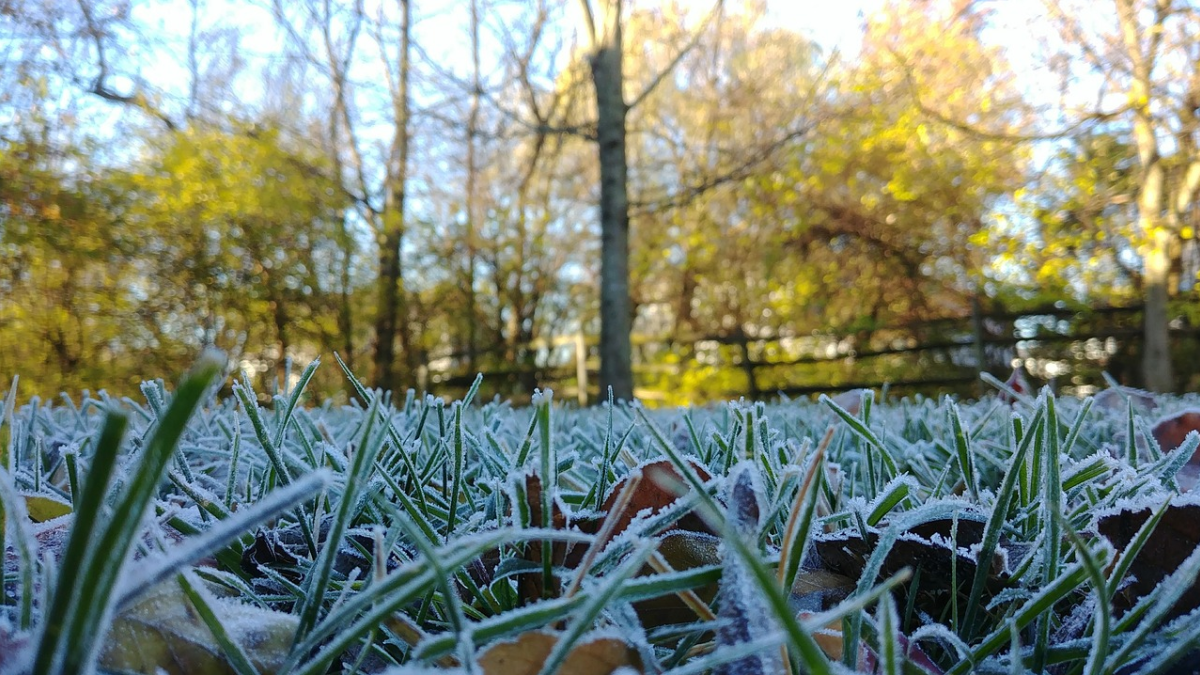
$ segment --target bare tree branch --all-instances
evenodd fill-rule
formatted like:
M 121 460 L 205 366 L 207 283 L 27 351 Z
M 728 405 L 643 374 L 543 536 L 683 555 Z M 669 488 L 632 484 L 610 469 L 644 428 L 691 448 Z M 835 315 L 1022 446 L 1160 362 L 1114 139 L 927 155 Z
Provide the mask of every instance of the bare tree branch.
M 657 73 L 640 93 L 626 106 L 627 110 L 633 110 L 653 92 L 674 70 L 678 65 L 699 43 L 702 36 L 709 26 L 722 10 L 724 5 L 724 0 L 716 0 L 708 15 L 695 30 L 690 40 L 661 71 Z
M 162 122 L 169 131 L 176 131 L 179 127 L 168 115 L 150 103 L 149 99 L 141 92 L 130 94 L 121 94 L 111 89 L 106 82 L 109 74 L 109 69 L 103 40 L 104 32 L 95 21 L 88 0 L 77 0 L 85 22 L 87 33 L 93 40 L 97 55 L 97 63 L 98 73 L 84 89 L 88 92 L 110 102 L 118 103 L 136 108 Z

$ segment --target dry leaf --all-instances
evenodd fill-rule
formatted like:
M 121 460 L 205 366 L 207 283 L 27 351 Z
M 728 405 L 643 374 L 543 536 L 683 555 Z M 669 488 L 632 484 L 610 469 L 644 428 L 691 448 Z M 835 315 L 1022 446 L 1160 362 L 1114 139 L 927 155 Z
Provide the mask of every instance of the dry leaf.
M 537 675 L 559 639 L 559 635 L 538 631 L 531 631 L 522 634 L 514 641 L 499 642 L 492 645 L 478 657 L 478 662 L 485 675 Z M 598 638 L 577 643 L 570 651 L 558 671 L 564 675 L 609 675 L 620 668 L 631 668 L 639 673 L 643 672 L 637 652 L 627 644 L 615 638 Z
M 135 604 L 116 617 L 104 642 L 100 665 L 103 669 L 152 674 L 162 671 L 174 675 L 222 675 L 236 673 L 224 657 L 214 638 L 176 581 L 167 581 L 153 588 Z M 209 602 L 222 626 L 240 645 L 262 675 L 278 672 L 290 649 L 298 622 L 297 617 L 220 598 L 210 598 Z
M 1009 377 L 1004 383 L 1014 392 L 1021 395 L 1027 395 L 1032 393 L 1032 388 L 1026 378 L 1022 367 L 1017 366 Z M 1015 403 L 1018 399 L 1010 394 L 1006 391 L 999 392 L 998 398 L 1003 401 L 1009 403 Z
M 815 613 L 832 608 L 847 597 L 856 587 L 855 579 L 823 569 L 802 569 L 797 573 L 789 594 L 789 598 L 793 608 L 810 613 Z
M 862 406 L 862 398 L 865 393 L 873 390 L 862 388 L 858 388 L 842 392 L 830 397 L 832 401 L 852 415 L 857 416 L 860 414 Z
M 893 544 L 885 558 L 879 573 L 881 578 L 892 576 L 907 567 L 920 576 L 917 596 L 913 601 L 916 608 L 937 618 L 950 604 L 950 592 L 958 592 L 960 604 L 965 604 L 975 575 L 976 563 L 974 555 L 966 552 L 982 541 L 984 526 L 982 521 L 960 514 L 954 552 L 951 547 L 952 519 L 934 519 L 908 529 Z M 819 535 L 813 540 L 814 563 L 809 569 L 820 569 L 853 579 L 857 584 L 864 568 L 878 541 L 878 531 L 868 530 L 866 541 L 853 532 L 843 531 L 833 535 Z M 1002 551 L 998 550 L 989 564 L 989 573 L 983 596 L 985 601 L 1004 588 L 1009 573 L 1004 568 Z M 898 603 L 906 603 L 910 585 L 897 588 Z M 956 577 L 958 583 L 955 589 L 950 580 Z M 1012 548 L 1002 540 L 1000 548 Z
M 72 505 L 55 496 L 43 493 L 24 493 L 23 497 L 30 520 L 36 523 L 42 523 L 72 513 Z
M 642 479 L 627 506 L 619 513 L 612 512 L 629 478 L 624 478 L 615 484 L 602 505 L 603 518 L 592 516 L 570 518 L 557 500 L 553 500 L 550 522 L 552 529 L 575 529 L 588 534 L 596 534 L 605 520 L 615 519 L 610 536 L 614 537 L 623 532 L 640 512 L 647 510 L 653 514 L 676 502 L 686 490 L 680 491 L 679 487 L 684 485 L 682 477 L 668 460 L 661 460 L 641 466 Z M 578 568 L 587 550 L 587 545 L 556 542 L 552 546 L 551 560 L 556 567 Z M 531 524 L 538 527 L 542 522 L 541 481 L 537 475 L 530 474 L 525 477 L 525 492 Z M 517 576 L 521 598 L 534 599 L 543 597 L 543 579 L 541 573 L 525 573 Z M 690 511 L 666 531 L 686 531 L 713 534 L 711 530 L 697 514 Z M 526 560 L 540 564 L 542 555 L 540 539 L 527 542 L 524 556 Z M 706 482 L 712 476 L 702 467 L 692 461 L 691 468 Z
M 681 571 L 698 567 L 720 564 L 719 539 L 712 535 L 684 530 L 675 530 L 661 536 L 658 552 L 674 570 Z M 677 595 L 669 594 L 638 602 L 633 605 L 643 625 L 647 629 L 670 624 L 697 622 L 697 614 Z M 693 590 L 704 603 L 711 604 L 717 593 L 718 587 L 716 583 Z M 652 575 L 655 571 L 648 566 L 639 571 L 640 575 Z
M 1189 433 L 1193 431 L 1200 431 L 1200 411 L 1188 410 L 1159 421 L 1152 429 L 1153 436 L 1164 453 L 1170 452 L 1182 445 Z M 1186 492 L 1193 490 L 1200 482 L 1200 447 L 1176 475 L 1176 481 L 1181 491 Z
M 617 522 L 613 531 L 614 537 L 625 530 L 633 519 L 642 511 L 649 509 L 651 513 L 657 513 L 679 499 L 687 490 L 683 478 L 669 460 L 660 460 L 641 466 L 643 479 L 624 513 L 616 514 Z M 670 528 L 715 534 L 711 528 L 695 513 L 688 513 Z M 602 512 L 609 513 L 628 478 L 624 478 L 613 486 L 602 507 Z M 689 462 L 692 469 L 703 482 L 711 479 L 711 474 L 696 462 Z
M 1113 596 L 1113 605 L 1119 615 L 1127 611 L 1142 597 L 1151 592 L 1185 560 L 1200 544 L 1200 505 L 1194 504 L 1170 505 L 1128 570 L 1133 581 Z M 1096 530 L 1119 550 L 1124 550 L 1151 514 L 1151 509 L 1147 508 L 1137 511 L 1127 510 L 1100 518 Z M 1178 617 L 1200 606 L 1200 584 L 1193 584 L 1178 600 L 1168 615 L 1168 620 Z
M 1122 413 L 1127 411 L 1129 403 L 1132 402 L 1135 410 L 1142 413 L 1149 413 L 1156 409 L 1158 405 L 1152 393 L 1131 387 L 1112 387 L 1104 390 L 1096 394 L 1093 398 L 1094 409 L 1114 413 Z
M 753 575 L 741 556 L 737 553 L 732 542 L 744 542 L 747 548 L 756 552 L 761 507 L 756 479 L 758 469 L 751 461 L 742 460 L 730 471 L 727 486 L 727 516 L 730 541 L 720 549 L 724 560 L 718 604 L 718 617 L 722 620 L 716 631 L 716 642 L 719 647 L 749 643 L 760 636 L 778 630 L 777 622 L 763 595 L 755 584 Z M 716 675 L 772 675 L 783 672 L 783 664 L 778 650 L 764 650 L 719 665 L 713 670 Z
M 525 477 L 525 487 L 531 526 L 540 527 L 542 523 L 542 484 L 538 475 L 530 474 Z M 586 552 L 586 545 L 572 545 L 565 542 L 553 542 L 551 546 L 551 559 L 555 566 L 576 567 L 581 561 Z M 517 575 L 519 592 L 523 599 L 532 600 L 545 597 L 543 586 L 543 577 L 541 573 L 527 573 Z M 556 530 L 568 529 L 568 520 L 561 504 L 556 500 L 552 500 L 550 527 Z M 526 544 L 524 558 L 540 565 L 542 560 L 542 540 L 531 540 Z M 572 523 L 586 533 L 593 534 L 598 530 L 599 522 L 590 519 L 581 523 Z M 560 589 L 554 588 L 554 595 L 558 594 Z
M 1200 431 L 1200 411 L 1189 410 L 1161 420 L 1152 428 L 1152 433 L 1164 453 L 1169 452 L 1182 445 L 1188 434 L 1193 431 Z M 1192 463 L 1200 461 L 1200 450 L 1191 459 Z

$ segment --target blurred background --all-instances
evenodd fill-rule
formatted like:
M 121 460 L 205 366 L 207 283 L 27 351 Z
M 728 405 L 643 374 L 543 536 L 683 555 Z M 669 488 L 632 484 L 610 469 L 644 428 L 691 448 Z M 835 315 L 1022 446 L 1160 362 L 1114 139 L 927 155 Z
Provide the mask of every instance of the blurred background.
M 1195 239 L 1200 216 L 1200 6 L 1180 0 L 844 0 L 838 3 L 780 0 L 0 0 L 0 380 L 20 375 L 22 399 L 86 389 L 127 396 L 143 379 L 175 377 L 207 344 L 221 348 L 268 393 L 318 356 L 327 361 L 309 389 L 318 397 L 346 397 L 334 352 L 371 385 L 459 396 L 482 371 L 484 395 L 526 400 L 534 387 L 553 387 L 565 399 L 594 403 L 608 387 L 656 404 L 698 403 L 732 397 L 800 396 L 889 383 L 889 392 L 978 394 L 981 371 L 1006 377 L 1015 365 L 1066 393 L 1090 393 L 1106 371 L 1121 383 L 1164 392 L 1200 388 L 1200 256 Z

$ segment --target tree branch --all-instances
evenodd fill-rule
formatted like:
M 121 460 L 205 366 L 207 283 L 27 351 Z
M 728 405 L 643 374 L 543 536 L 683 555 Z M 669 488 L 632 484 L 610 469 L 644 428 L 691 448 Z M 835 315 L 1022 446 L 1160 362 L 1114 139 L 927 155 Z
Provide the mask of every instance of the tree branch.
M 711 10 L 699 27 L 695 30 L 691 39 L 676 55 L 647 85 L 626 107 L 627 112 L 633 110 L 655 90 L 671 73 L 688 53 L 692 51 L 698 44 L 704 32 L 723 8 L 724 0 L 716 0 Z
M 105 100 L 136 108 L 162 122 L 170 132 L 179 129 L 176 123 L 162 111 L 151 105 L 145 95 L 140 92 L 128 95 L 118 93 L 107 86 L 106 81 L 109 71 L 103 41 L 103 32 L 95 20 L 87 0 L 77 0 L 84 19 L 88 35 L 92 38 L 96 49 L 98 74 L 84 90 Z

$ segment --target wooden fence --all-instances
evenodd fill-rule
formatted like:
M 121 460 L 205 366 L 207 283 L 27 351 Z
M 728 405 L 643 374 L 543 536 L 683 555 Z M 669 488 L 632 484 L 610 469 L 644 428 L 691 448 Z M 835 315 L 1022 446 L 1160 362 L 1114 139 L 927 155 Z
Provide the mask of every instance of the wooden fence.
M 1033 384 L 1049 383 L 1064 392 L 1085 392 L 1102 381 L 1101 371 L 1106 371 L 1125 384 L 1140 385 L 1141 306 L 1076 309 L 1055 306 L 1029 311 L 980 311 L 913 324 L 879 327 L 866 331 L 796 335 L 732 333 L 683 337 L 634 335 L 635 396 L 646 401 L 678 402 L 675 392 L 693 399 L 800 397 L 860 388 L 884 389 L 899 393 L 957 393 L 969 396 L 983 393 L 980 374 L 986 371 L 1004 379 L 1016 364 L 1023 366 Z M 536 387 L 553 388 L 560 395 L 585 405 L 598 399 L 596 341 L 584 335 L 569 335 L 522 345 L 516 350 L 521 356 L 503 368 L 484 369 L 485 393 L 521 399 Z M 1178 381 L 1194 390 L 1200 368 L 1200 328 L 1177 323 L 1170 329 Z M 451 354 L 430 361 L 425 384 L 433 394 L 460 395 L 473 381 L 477 373 L 465 371 L 461 356 Z M 689 388 L 680 384 L 695 372 L 705 372 L 714 384 Z

